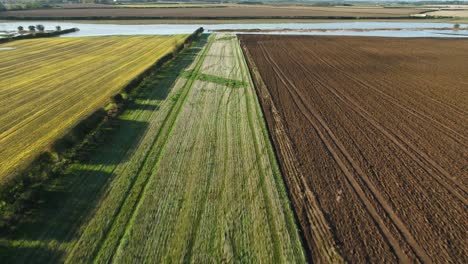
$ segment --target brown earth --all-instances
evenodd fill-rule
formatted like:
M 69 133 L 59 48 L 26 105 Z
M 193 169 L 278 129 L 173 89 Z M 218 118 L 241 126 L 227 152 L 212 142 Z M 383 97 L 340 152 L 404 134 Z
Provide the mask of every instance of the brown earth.
M 257 91 L 282 168 L 286 183 L 310 252 L 314 261 L 336 262 L 340 256 L 351 263 L 372 262 L 411 262 L 468 263 L 467 229 L 468 137 L 466 133 L 468 124 L 468 40 L 456 39 L 409 39 L 366 37 L 330 37 L 239 35 L 257 87 Z
M 189 8 L 92 8 L 76 9 L 72 8 L 60 9 L 26 10 L 0 12 L 0 17 L 19 18 L 78 18 L 95 17 L 116 18 L 120 17 L 125 18 L 167 18 L 171 17 L 178 18 L 219 18 L 254 17 L 262 18 L 263 17 L 363 17 L 387 18 L 398 17 L 407 17 L 413 14 L 419 13 L 425 10 L 406 8 L 397 9 L 385 8 L 367 8 L 345 7 L 320 7 L 268 6 L 242 5 L 236 6 L 232 5 L 227 7 Z

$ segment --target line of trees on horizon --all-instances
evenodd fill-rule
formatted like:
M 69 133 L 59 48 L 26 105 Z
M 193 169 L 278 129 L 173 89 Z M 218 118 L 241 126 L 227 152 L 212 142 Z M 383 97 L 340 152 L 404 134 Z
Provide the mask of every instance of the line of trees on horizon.
M 29 25 L 28 27 L 28 31 L 31 32 L 35 32 L 36 30 L 40 32 L 44 32 L 45 30 L 45 26 L 41 24 L 37 24 L 39 25 Z M 20 32 L 20 33 L 25 31 L 25 28 L 22 26 L 18 26 L 17 30 Z M 57 25 L 55 28 L 56 31 L 61 31 L 61 26 Z

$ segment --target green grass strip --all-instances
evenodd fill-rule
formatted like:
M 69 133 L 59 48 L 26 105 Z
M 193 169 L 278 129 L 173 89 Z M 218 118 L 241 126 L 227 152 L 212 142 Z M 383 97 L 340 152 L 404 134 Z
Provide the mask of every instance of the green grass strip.
M 199 73 L 197 74 L 196 75 L 196 79 L 202 81 L 209 82 L 221 85 L 232 88 L 240 88 L 244 87 L 248 84 L 247 83 L 243 81 L 226 78 L 219 76 L 207 74 Z M 193 71 L 185 71 L 180 75 L 187 78 L 188 77 L 193 75 Z
M 193 72 L 194 74 L 190 76 L 187 82 L 183 88 L 183 97 L 178 100 L 175 112 L 171 113 L 168 118 L 170 121 L 165 123 L 162 128 L 162 131 L 167 130 L 165 137 L 157 137 L 163 141 L 159 148 L 157 148 L 158 152 L 156 155 L 157 159 L 155 163 L 150 162 L 154 165 L 150 171 L 152 177 L 158 169 L 161 158 L 169 138 L 171 137 L 174 125 L 177 121 L 178 117 L 183 105 L 185 104 L 188 95 L 196 79 L 197 74 L 199 71 L 205 59 L 207 53 L 211 46 L 213 42 L 213 38 L 210 38 L 208 43 L 204 49 L 197 63 Z M 127 223 L 125 227 L 125 231 L 118 244 L 116 252 L 114 257 L 118 257 L 118 255 L 122 253 L 121 248 L 128 237 L 128 233 L 132 225 L 141 203 L 141 199 L 147 191 L 148 183 L 150 177 L 148 177 L 144 183 L 142 191 L 140 192 L 136 203 L 131 211 L 132 212 L 131 217 Z

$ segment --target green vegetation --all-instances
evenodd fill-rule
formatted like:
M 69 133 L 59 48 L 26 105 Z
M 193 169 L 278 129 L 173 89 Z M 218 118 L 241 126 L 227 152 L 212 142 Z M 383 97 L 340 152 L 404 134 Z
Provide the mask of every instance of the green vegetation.
M 236 88 L 243 87 L 244 87 L 248 84 L 244 82 L 239 80 L 224 78 L 224 77 L 207 74 L 200 73 L 197 75 L 197 79 L 200 80 L 214 83 L 228 87 Z M 181 76 L 188 77 L 192 76 L 194 72 L 190 71 L 184 71 Z
M 220 38 L 219 37 L 218 41 L 222 41 L 227 40 L 225 41 L 231 40 L 237 38 L 234 36 L 225 36 Z

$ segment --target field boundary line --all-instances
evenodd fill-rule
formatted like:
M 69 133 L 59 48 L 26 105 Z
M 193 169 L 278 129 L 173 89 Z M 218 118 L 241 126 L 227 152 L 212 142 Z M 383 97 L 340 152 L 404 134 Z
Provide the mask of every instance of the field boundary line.
M 260 158 L 256 164 L 256 166 L 261 176 L 259 180 L 262 188 L 263 199 L 265 203 L 265 209 L 267 213 L 268 224 L 270 229 L 273 236 L 272 240 L 273 244 L 274 251 L 273 253 L 276 260 L 281 259 L 281 248 L 279 244 L 279 238 L 277 232 L 277 228 L 275 222 L 273 221 L 273 217 L 271 201 L 268 194 L 265 183 L 265 179 L 266 177 L 265 172 L 262 167 L 262 162 Z M 249 96 L 245 94 L 246 102 L 246 106 L 249 128 L 253 140 L 256 156 L 257 158 L 261 157 L 261 150 L 260 152 L 257 136 L 254 131 L 254 127 L 252 117 L 251 105 Z M 245 79 L 244 71 L 241 66 L 242 62 L 239 56 L 239 52 L 240 46 L 237 41 L 233 39 L 234 40 L 230 40 L 235 43 L 235 49 L 236 57 L 238 61 L 241 71 L 241 75 L 244 83 Z
M 246 88 L 251 90 L 252 96 L 252 106 L 258 121 L 265 146 L 269 162 L 280 199 L 282 204 L 286 209 L 283 211 L 286 224 L 290 230 L 289 235 L 291 241 L 300 240 L 299 248 L 295 247 L 294 250 L 296 255 L 302 254 L 306 260 L 310 260 L 311 258 L 305 247 L 305 241 L 302 236 L 301 231 L 302 230 L 295 214 L 294 206 L 293 205 L 288 192 L 287 185 L 283 177 L 279 164 L 279 160 L 276 155 L 272 139 L 269 133 L 265 117 L 262 110 L 256 89 L 255 83 L 253 80 L 247 59 L 240 41 L 236 36 L 238 48 L 238 53 L 245 68 L 244 71 L 243 76 L 248 79 L 246 82 L 248 87 Z
M 303 244 L 308 246 L 309 255 L 308 258 L 326 263 L 344 263 L 345 261 L 339 252 L 335 239 L 321 208 L 320 207 L 314 192 L 308 188 L 302 173 L 294 164 L 297 164 L 292 143 L 287 134 L 281 117 L 262 78 L 254 61 L 251 57 L 250 53 L 245 46 L 243 50 L 252 75 L 259 100 L 261 110 L 265 117 L 264 109 L 271 108 L 273 116 L 273 127 L 268 129 L 268 134 L 271 141 L 278 144 L 278 149 L 273 143 L 272 148 L 276 149 L 279 161 L 282 156 L 284 163 L 278 163 L 280 169 L 287 193 L 293 203 L 292 207 L 296 217 L 295 217 L 301 231 Z M 310 225 L 315 232 L 311 233 L 306 232 L 305 226 Z M 306 214 L 306 222 L 299 220 L 298 215 Z M 309 206 L 313 210 L 306 210 L 305 206 Z M 306 241 L 305 237 L 312 238 Z

